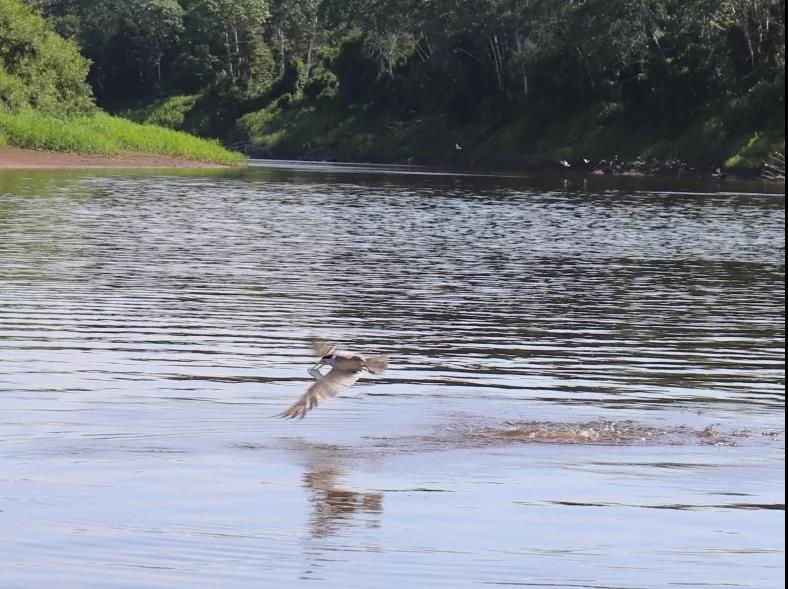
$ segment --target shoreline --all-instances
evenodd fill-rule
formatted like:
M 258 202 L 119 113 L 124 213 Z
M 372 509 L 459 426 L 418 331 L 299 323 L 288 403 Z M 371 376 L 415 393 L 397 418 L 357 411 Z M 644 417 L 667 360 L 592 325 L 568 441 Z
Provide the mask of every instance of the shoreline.
M 727 173 L 709 166 L 696 166 L 677 160 L 647 163 L 642 161 L 604 160 L 593 162 L 570 162 L 566 165 L 547 159 L 523 157 L 441 157 L 411 158 L 407 161 L 352 160 L 333 154 L 310 158 L 308 153 L 286 158 L 281 154 L 269 154 L 261 158 L 273 161 L 317 162 L 343 164 L 438 166 L 453 170 L 472 171 L 484 170 L 581 174 L 592 176 L 623 177 L 628 176 L 697 179 L 716 179 L 759 180 L 772 184 L 784 184 L 784 179 L 766 179 L 758 169 L 733 170 Z M 85 154 L 27 149 L 0 145 L 0 171 L 30 170 L 193 169 L 223 169 L 233 167 L 227 165 L 160 155 L 130 152 L 115 156 Z M 261 153 L 247 154 L 247 158 L 258 159 Z
M 0 170 L 107 169 L 203 168 L 212 168 L 217 169 L 230 167 L 225 165 L 184 159 L 176 157 L 138 153 L 129 153 L 116 156 L 92 155 L 50 151 L 25 149 L 7 146 L 0 146 Z
M 488 171 L 581 174 L 590 176 L 676 178 L 710 180 L 730 179 L 741 180 L 766 180 L 762 168 L 744 168 L 724 170 L 719 166 L 707 163 L 696 163 L 675 159 L 645 161 L 637 159 L 602 158 L 594 160 L 560 160 L 541 157 L 517 156 L 486 156 L 466 154 L 442 157 L 433 157 L 352 159 L 335 152 L 303 153 L 276 153 L 272 150 L 245 153 L 250 159 L 309 161 L 342 164 L 389 165 L 438 167 L 457 171 Z

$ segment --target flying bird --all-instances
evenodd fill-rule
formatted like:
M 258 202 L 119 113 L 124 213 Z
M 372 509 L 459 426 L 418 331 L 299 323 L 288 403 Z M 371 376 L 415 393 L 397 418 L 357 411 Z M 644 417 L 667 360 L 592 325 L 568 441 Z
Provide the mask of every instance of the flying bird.
M 318 362 L 308 371 L 316 380 L 294 404 L 277 417 L 296 418 L 303 419 L 308 411 L 335 397 L 341 392 L 354 384 L 362 375 L 364 371 L 378 374 L 384 372 L 388 365 L 388 355 L 366 356 L 349 352 L 337 350 L 333 342 L 318 339 L 314 339 L 310 342 L 313 349 L 319 358 Z M 331 365 L 331 369 L 325 376 L 320 372 L 320 368 L 325 365 Z

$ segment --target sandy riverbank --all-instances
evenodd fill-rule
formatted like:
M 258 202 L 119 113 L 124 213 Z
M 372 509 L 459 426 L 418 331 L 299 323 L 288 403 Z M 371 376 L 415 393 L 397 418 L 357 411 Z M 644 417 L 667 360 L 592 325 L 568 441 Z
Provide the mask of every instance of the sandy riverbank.
M 187 160 L 173 157 L 144 154 L 126 154 L 119 156 L 86 155 L 67 153 L 21 149 L 12 147 L 0 147 L 0 169 L 80 169 L 101 168 L 105 169 L 116 168 L 130 169 L 141 168 L 214 168 L 225 167 L 218 164 Z

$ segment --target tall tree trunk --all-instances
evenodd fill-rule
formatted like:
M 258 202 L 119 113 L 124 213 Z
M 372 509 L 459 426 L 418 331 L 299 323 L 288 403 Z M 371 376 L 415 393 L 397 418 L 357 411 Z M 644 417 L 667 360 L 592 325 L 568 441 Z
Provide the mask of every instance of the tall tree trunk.
M 594 80 L 588 64 L 587 60 L 580 47 L 575 47 L 586 75 L 588 79 L 589 87 L 592 95 L 596 95 L 596 84 Z
M 393 69 L 394 57 L 396 52 L 397 42 L 397 36 L 392 34 L 389 46 L 387 61 L 389 77 L 393 78 Z
M 235 61 L 236 65 L 236 71 L 237 75 L 241 76 L 241 60 L 242 62 L 239 38 L 237 26 L 234 22 L 232 28 L 233 29 Z
M 521 70 L 523 90 L 523 94 L 524 98 L 528 98 L 529 92 L 529 86 L 528 79 L 526 71 L 524 64 L 521 65 Z
M 283 31 L 281 27 L 278 27 L 276 31 L 276 35 L 279 41 L 279 50 L 280 56 L 279 61 L 280 77 L 284 76 L 286 68 L 286 51 L 285 47 L 286 39 Z
M 502 68 L 503 67 L 501 54 L 499 45 L 497 35 L 493 34 L 488 40 L 490 46 L 493 59 L 497 82 L 497 87 L 500 92 L 504 92 L 504 86 Z
M 751 71 L 755 71 L 756 67 L 756 59 L 754 50 L 750 35 L 745 31 L 745 37 L 747 44 L 747 46 L 751 68 Z
M 310 80 L 311 71 L 313 64 L 314 48 L 317 36 L 318 22 L 318 7 L 316 3 L 313 7 L 313 11 L 310 30 L 310 35 L 307 53 L 305 72 L 305 81 Z
M 420 39 L 416 42 L 415 49 L 419 57 L 423 62 L 427 62 L 430 58 L 432 53 L 432 50 L 428 43 L 424 42 L 424 41 Z
M 526 69 L 523 43 L 520 35 L 515 35 L 515 46 L 520 67 L 523 93 L 524 98 L 528 99 L 529 89 L 529 84 Z
M 236 75 L 233 63 L 232 54 L 232 50 L 229 36 L 229 32 L 226 26 L 223 29 L 224 44 L 226 52 L 228 73 L 229 73 L 233 86 L 236 84 Z

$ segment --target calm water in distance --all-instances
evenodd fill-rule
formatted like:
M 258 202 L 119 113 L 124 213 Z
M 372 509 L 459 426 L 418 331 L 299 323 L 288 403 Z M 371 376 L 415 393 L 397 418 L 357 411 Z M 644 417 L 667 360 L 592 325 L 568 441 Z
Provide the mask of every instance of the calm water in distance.
M 0 584 L 2 588 L 520 587 L 640 589 L 784 586 L 784 354 L 785 196 L 761 185 L 659 180 L 468 175 L 382 167 L 270 163 L 245 170 L 200 172 L 0 172 Z M 297 422 L 273 418 L 309 386 L 307 336 L 335 338 L 351 351 L 391 354 L 391 370 L 364 378 L 346 393 Z

